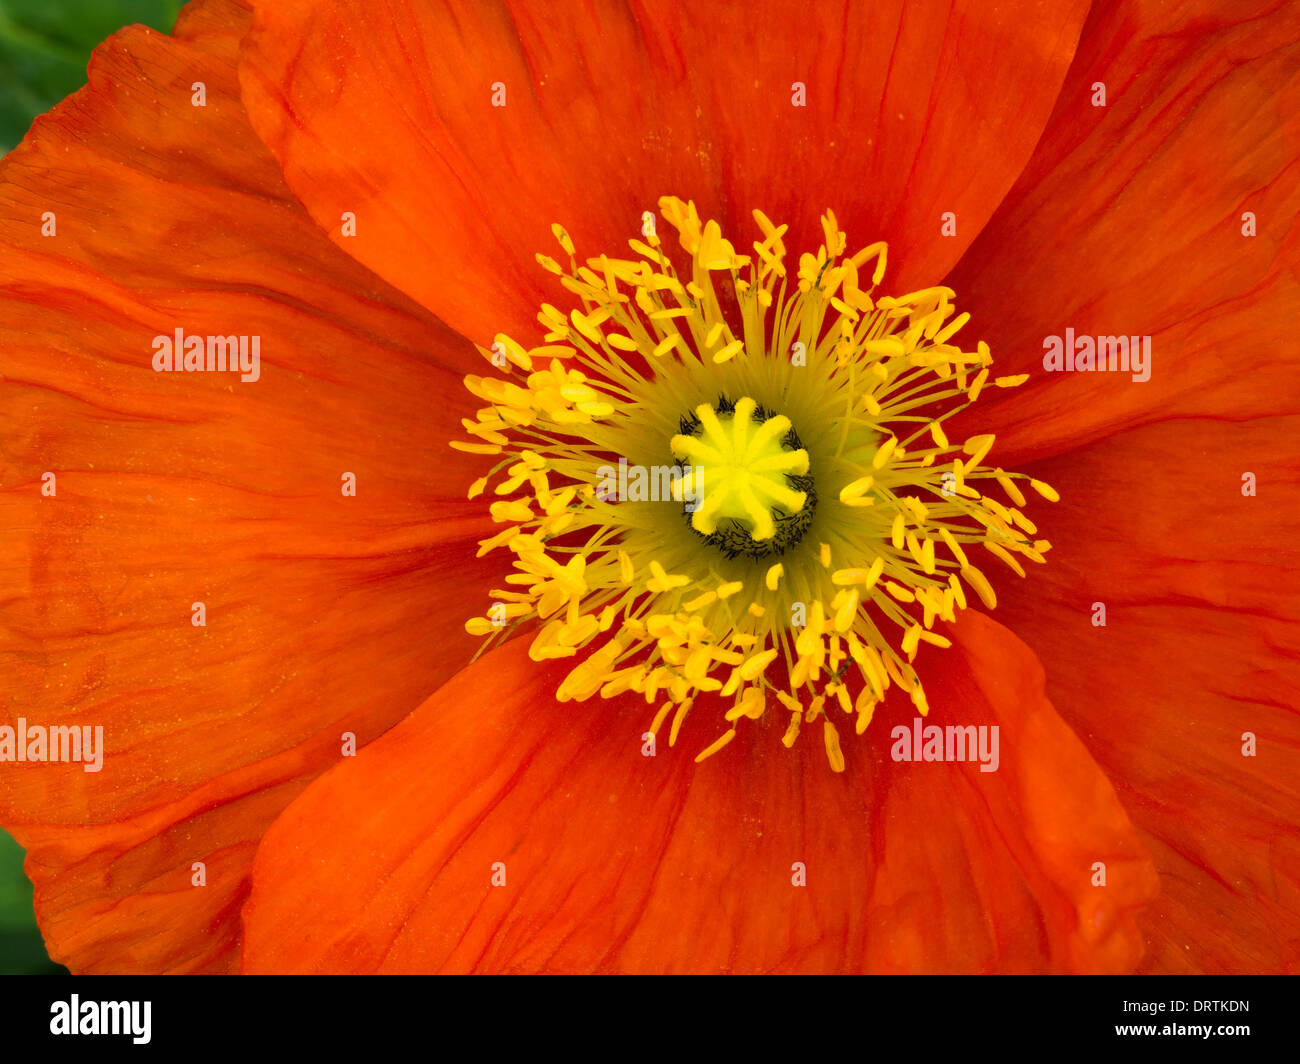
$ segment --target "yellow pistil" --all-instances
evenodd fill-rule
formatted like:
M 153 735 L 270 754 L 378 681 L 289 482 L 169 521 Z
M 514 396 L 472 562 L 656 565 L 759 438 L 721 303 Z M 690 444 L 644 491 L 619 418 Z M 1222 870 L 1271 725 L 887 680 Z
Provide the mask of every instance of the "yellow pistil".
M 691 522 L 696 531 L 707 537 L 717 532 L 719 519 L 730 518 L 742 525 L 756 544 L 776 537 L 774 507 L 792 514 L 804 509 L 808 493 L 794 490 L 786 483 L 786 474 L 805 474 L 808 470 L 807 450 L 787 448 L 781 441 L 792 428 L 788 418 L 778 415 L 759 421 L 756 402 L 747 396 L 735 404 L 734 411 L 721 418 L 710 404 L 699 405 L 694 412 L 700 424 L 700 436 L 679 434 L 670 441 L 674 455 L 691 463 L 690 471 L 674 485 L 674 499 L 681 501 L 695 496 Z
M 578 302 L 568 313 L 543 304 L 540 342 L 531 348 L 501 334 L 483 354 L 495 372 L 465 382 L 484 403 L 454 448 L 498 459 L 470 488 L 502 531 L 480 543 L 480 555 L 505 550 L 513 562 L 483 615 L 466 622 L 485 648 L 519 631 L 530 631 L 533 660 L 571 659 L 573 666 L 556 693 L 559 700 L 642 695 L 656 735 L 669 719 L 669 746 L 675 745 L 692 706 L 714 706 L 719 726 L 697 755 L 700 762 L 732 743 L 742 722 L 774 722 L 786 747 L 820 716 L 826 757 L 833 771 L 844 771 L 847 757 L 832 715 L 843 714 L 862 735 L 891 685 L 902 689 L 922 715 L 930 708 L 913 662 L 923 646 L 949 646 L 939 627 L 968 606 L 967 589 L 989 609 L 997 603 L 992 583 L 971 558 L 993 558 L 1023 577 L 1022 559 L 1041 564 L 1050 546 L 1025 514 L 1026 484 L 1049 502 L 1058 498 L 1051 486 L 984 463 L 996 441 L 988 433 L 950 442 L 945 422 L 991 387 L 1015 387 L 1024 377 L 990 377 L 991 355 L 983 341 L 970 353 L 952 342 L 969 317 L 955 314 L 952 291 L 941 286 L 892 297 L 876 291 L 885 275 L 887 248 L 878 242 L 846 258 L 847 241 L 830 211 L 823 220 L 825 244 L 787 267 L 786 229 L 754 211 L 761 238 L 745 256 L 689 203 L 667 196 L 659 204 L 690 265 L 681 274 L 655 234 L 629 241 L 634 258 L 591 257 L 581 266 L 566 230 L 553 227 L 569 269 L 543 255 L 538 260 Z M 1006 502 L 982 493 L 996 487 Z

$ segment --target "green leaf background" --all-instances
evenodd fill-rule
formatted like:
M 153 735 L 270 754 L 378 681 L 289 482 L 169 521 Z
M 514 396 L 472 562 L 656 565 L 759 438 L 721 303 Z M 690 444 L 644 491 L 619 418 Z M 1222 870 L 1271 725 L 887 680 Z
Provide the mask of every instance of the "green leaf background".
M 17 145 L 36 115 L 41 114 L 85 83 L 87 58 L 95 46 L 122 26 L 140 22 L 169 33 L 182 4 L 181 0 L 0 0 L 0 154 Z
M 23 872 L 23 849 L 7 834 L 0 830 L 0 975 L 52 973 L 65 971 L 48 959 L 42 939 L 35 923 L 32 906 L 32 887 Z
M 20 142 L 33 120 L 86 83 L 86 66 L 93 47 L 123 26 L 139 22 L 169 33 L 183 0 L 0 0 L 0 155 Z M 0 974 L 62 973 L 63 969 L 49 961 L 32 912 L 32 888 L 23 871 L 23 851 L 11 837 L 0 830 Z M 11 766 L 0 766 L 0 772 L 16 770 Z

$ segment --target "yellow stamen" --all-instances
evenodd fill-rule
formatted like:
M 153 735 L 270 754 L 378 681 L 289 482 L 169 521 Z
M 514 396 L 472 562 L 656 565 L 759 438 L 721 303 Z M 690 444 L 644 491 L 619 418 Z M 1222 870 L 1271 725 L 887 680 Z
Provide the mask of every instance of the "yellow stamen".
M 531 346 L 500 334 L 482 354 L 493 370 L 464 378 L 467 389 L 484 403 L 452 446 L 496 463 L 468 488 L 502 529 L 479 543 L 479 556 L 502 552 L 505 572 L 487 611 L 464 625 L 487 646 L 524 632 L 534 661 L 572 660 L 555 696 L 561 701 L 639 694 L 654 711 L 649 730 L 657 735 L 671 716 L 668 745 L 673 748 L 697 698 L 729 726 L 695 757 L 705 761 L 733 741 L 742 722 L 762 719 L 770 702 L 791 714 L 781 740 L 788 748 L 819 715 L 830 769 L 844 772 L 847 761 L 831 714 L 846 713 L 860 736 L 895 683 L 923 716 L 930 711 L 920 675 L 927 655 L 951 643 L 935 626 L 968 607 L 967 588 L 989 609 L 997 604 L 992 583 L 970 560 L 979 545 L 1020 576 L 1051 549 L 1026 513 L 1025 480 L 1040 498 L 1058 501 L 1050 485 L 984 464 L 996 441 L 990 433 L 951 443 L 943 425 L 987 387 L 1015 388 L 1025 375 L 991 377 L 992 355 L 982 340 L 967 352 L 955 340 L 971 319 L 954 308 L 954 292 L 940 285 L 893 297 L 882 291 L 888 249 L 879 242 L 846 257 L 847 239 L 831 211 L 823 219 L 824 244 L 787 264 L 786 227 L 753 212 L 761 237 L 746 256 L 690 203 L 665 196 L 659 207 L 690 262 L 681 275 L 656 234 L 628 242 L 635 259 L 603 255 L 580 262 L 570 234 L 557 224 L 552 231 L 570 266 L 538 256 L 575 302 L 567 312 L 545 303 L 538 316 L 540 340 Z

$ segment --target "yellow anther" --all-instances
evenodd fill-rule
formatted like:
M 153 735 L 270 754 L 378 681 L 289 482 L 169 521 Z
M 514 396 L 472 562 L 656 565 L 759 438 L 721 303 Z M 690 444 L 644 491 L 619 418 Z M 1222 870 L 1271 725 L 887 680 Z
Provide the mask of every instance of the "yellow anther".
M 905 603 L 910 603 L 915 601 L 915 595 L 910 590 L 894 581 L 887 580 L 884 584 L 884 589 L 892 596 L 899 601 Z
M 839 773 L 845 771 L 846 763 L 840 745 L 838 733 L 828 717 L 823 723 L 823 732 L 826 754 L 831 768 L 834 772 Z
M 1033 479 L 1029 479 L 1030 486 L 1041 496 L 1045 499 L 1051 502 L 1055 502 L 1059 501 L 1059 495 L 1054 488 L 1043 482 Z
M 842 600 L 837 609 L 834 620 L 834 626 L 837 632 L 848 632 L 857 613 L 859 602 L 859 596 L 856 589 L 848 589 L 847 592 L 841 592 Z
M 776 591 L 784 571 L 784 566 L 780 562 L 769 567 L 765 575 L 765 586 L 770 591 Z
M 890 459 L 897 446 L 897 438 L 891 436 L 878 449 L 872 459 L 872 466 L 877 470 L 883 469 Z
M 575 253 L 575 248 L 566 230 L 558 223 L 553 223 L 551 227 L 552 232 L 566 254 L 573 256 Z
M 740 668 L 741 678 L 746 682 L 751 682 L 761 675 L 777 656 L 779 652 L 774 648 L 749 658 Z
M 493 520 L 499 523 L 509 522 L 520 523 L 532 520 L 534 516 L 529 503 L 525 500 L 495 502 L 490 505 L 490 512 Z
M 735 340 L 713 355 L 712 359 L 715 364 L 721 364 L 731 360 L 743 350 L 743 341 L 739 340 Z
M 649 564 L 652 576 L 651 580 L 647 581 L 647 589 L 656 593 L 665 593 L 685 586 L 690 583 L 690 576 L 678 574 L 668 574 L 658 561 L 651 560 Z
M 734 739 L 736 734 L 736 729 L 733 727 L 716 740 L 716 741 L 699 753 L 694 760 L 697 764 L 705 760 L 722 749 Z
M 873 477 L 865 476 L 851 482 L 839 491 L 839 500 L 847 505 L 867 505 L 874 501 L 867 502 L 861 501 L 863 496 L 871 489 L 873 482 Z
M 836 569 L 832 574 L 832 583 L 838 586 L 849 586 L 857 584 L 865 584 L 869 575 L 870 570 L 865 568 Z
M 902 550 L 904 543 L 904 534 L 905 520 L 902 513 L 897 513 L 894 518 L 891 525 L 891 543 L 896 550 Z
M 982 572 L 973 565 L 967 565 L 962 571 L 962 576 L 966 582 L 977 594 L 986 607 L 991 609 L 996 607 L 996 597 L 991 586 Z
M 963 451 L 971 458 L 965 463 L 968 468 L 978 466 L 991 448 L 995 440 L 994 434 L 981 434 L 967 439 L 963 446 Z
M 695 611 L 704 607 L 718 600 L 719 596 L 716 591 L 709 591 L 684 603 L 682 609 L 689 611 Z

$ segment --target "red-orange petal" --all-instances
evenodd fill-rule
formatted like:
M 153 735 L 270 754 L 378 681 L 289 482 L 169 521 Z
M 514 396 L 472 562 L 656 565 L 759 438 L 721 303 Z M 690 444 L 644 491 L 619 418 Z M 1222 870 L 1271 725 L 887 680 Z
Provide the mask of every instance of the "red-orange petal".
M 1056 547 L 1025 583 L 1001 588 L 998 614 L 1036 650 L 1048 668 L 1048 693 L 1066 721 L 1087 741 L 1150 846 L 1162 878 L 1162 894 L 1141 920 L 1151 946 L 1146 966 L 1160 971 L 1279 972 L 1300 966 L 1300 777 L 1295 764 L 1300 742 L 1300 603 L 1294 590 L 1300 563 L 1300 415 L 1241 423 L 1204 419 L 1162 423 L 1120 434 L 1079 453 L 1037 464 L 1033 471 L 1060 488 L 1061 500 L 1039 523 Z M 1243 495 L 1245 473 L 1254 475 L 1257 495 Z M 1247 757 L 1247 733 L 1254 736 L 1256 754 Z M 1093 623 L 1104 604 L 1105 627 Z
M 71 764 L 0 765 L 0 820 L 28 850 L 40 922 L 52 956 L 78 971 L 197 971 L 235 967 L 248 866 L 262 830 L 311 778 L 339 760 L 345 731 L 363 745 L 400 720 L 473 651 L 452 603 L 480 599 L 486 583 L 467 561 L 484 524 L 462 503 L 465 471 L 445 445 L 463 405 L 456 372 L 468 346 L 325 239 L 290 194 L 242 114 L 233 64 L 249 14 L 235 4 L 216 2 L 187 7 L 176 41 L 139 27 L 122 32 L 96 51 L 88 88 L 57 108 L 0 167 L 0 413 L 6 445 L 0 467 L 0 663 L 7 691 L 0 724 L 103 726 L 106 751 L 99 773 Z M 244 383 L 230 374 L 154 372 L 152 338 L 180 326 L 193 335 L 260 335 L 260 379 Z M 192 886 L 193 862 L 206 863 L 206 886 Z M 193 84 L 206 83 L 206 107 L 192 106 Z M 357 475 L 356 497 L 342 495 L 344 472 Z M 193 603 L 205 604 L 206 627 L 192 625 Z M 55 235 L 42 236 L 44 212 L 54 213 Z
M 749 212 L 756 207 L 792 227 L 785 243 L 797 253 L 823 243 L 819 216 L 832 207 L 857 248 L 882 238 L 891 241 L 891 276 L 899 291 L 935 283 L 956 260 L 1009 189 L 1043 129 L 1083 23 L 1086 2 L 989 4 L 979 0 L 939 6 L 884 2 L 794 5 L 778 0 L 692 5 L 670 0 L 576 6 L 537 2 L 372 3 L 367 0 L 279 0 L 261 5 L 240 66 L 245 96 L 255 126 L 283 164 L 287 182 L 336 240 L 343 211 L 357 213 L 357 237 L 344 243 L 349 252 L 471 338 L 484 343 L 499 331 L 531 332 L 538 303 L 551 295 L 533 253 L 559 254 L 549 228 L 556 220 L 569 228 L 581 257 L 620 253 L 664 193 L 695 200 L 703 216 L 717 218 L 742 252 L 759 234 Z M 957 236 L 941 235 L 944 211 L 957 215 Z
M 245 921 L 248 971 L 845 971 L 1122 970 L 1136 964 L 1141 947 L 1133 915 L 1155 890 L 1154 873 L 1109 784 L 1042 694 L 1042 671 L 1022 643 L 982 615 L 967 615 L 957 630 L 958 642 L 930 663 L 931 721 L 1000 726 L 1000 766 L 985 774 L 973 764 L 897 763 L 890 759 L 892 725 L 912 721 L 910 711 L 882 712 L 862 739 L 846 739 L 849 772 L 832 775 L 816 735 L 787 751 L 777 742 L 785 717 L 773 704 L 767 722 L 699 766 L 691 756 L 715 737 L 716 719 L 697 706 L 673 750 L 661 743 L 655 758 L 641 755 L 647 708 L 634 702 L 556 705 L 550 696 L 561 670 L 534 667 L 513 643 L 463 671 L 388 736 L 315 782 L 276 822 L 259 848 Z M 1107 887 L 1093 886 L 1094 862 L 1106 863 Z M 807 886 L 793 885 L 800 863 Z
M 998 460 L 1012 465 L 1078 447 L 1109 433 L 1163 419 L 1226 415 L 1237 419 L 1293 412 L 1300 397 L 1294 354 L 1294 321 L 1300 291 L 1300 7 L 1270 0 L 1216 6 L 1196 0 L 1151 0 L 1095 5 L 1044 139 L 1003 205 L 948 281 L 974 319 L 967 329 L 990 342 L 999 374 L 1030 373 L 1031 381 L 1012 391 L 988 390 L 961 424 L 998 434 Z M 1045 338 L 1064 337 L 1068 327 L 1078 336 L 1150 336 L 1150 379 L 1141 383 L 1125 372 L 1045 372 Z M 1257 236 L 1243 236 L 1247 211 L 1254 215 Z M 1092 105 L 1099 86 L 1104 84 L 1105 106 Z

